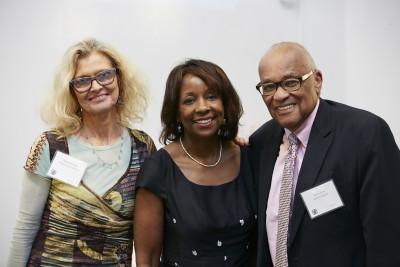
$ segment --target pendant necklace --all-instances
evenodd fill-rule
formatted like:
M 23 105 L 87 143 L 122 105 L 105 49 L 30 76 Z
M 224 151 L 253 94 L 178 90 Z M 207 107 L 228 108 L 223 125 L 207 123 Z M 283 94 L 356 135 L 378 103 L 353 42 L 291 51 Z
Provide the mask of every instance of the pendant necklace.
M 86 140 L 89 145 L 90 145 L 92 153 L 96 158 L 98 163 L 103 167 L 107 167 L 106 166 L 110 169 L 112 169 L 120 164 L 123 152 L 124 138 L 123 133 L 121 133 L 120 140 L 120 144 L 118 156 L 113 162 L 108 162 L 101 158 L 94 145 L 90 142 L 88 137 L 85 137 Z
M 219 143 L 219 156 L 216 162 L 212 164 L 205 164 L 196 159 L 188 153 L 188 152 L 184 146 L 182 141 L 181 137 L 179 138 L 180 144 L 183 150 L 188 157 L 195 162 L 200 165 L 208 168 L 213 167 L 214 167 L 219 164 L 220 161 L 222 156 L 222 142 Z

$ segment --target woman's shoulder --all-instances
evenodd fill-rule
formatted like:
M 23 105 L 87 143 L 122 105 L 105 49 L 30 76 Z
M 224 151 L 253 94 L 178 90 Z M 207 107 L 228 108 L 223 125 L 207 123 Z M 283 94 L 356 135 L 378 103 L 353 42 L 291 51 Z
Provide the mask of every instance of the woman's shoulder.
M 166 164 L 170 161 L 171 157 L 167 150 L 166 151 L 165 147 L 158 149 L 158 150 L 153 152 L 146 161 L 146 162 L 148 161 L 152 163 L 149 163 L 149 164 L 159 168 L 164 165 Z
M 227 141 L 229 142 L 225 142 L 223 146 L 224 148 L 224 152 L 229 160 L 230 161 L 237 159 L 236 160 L 236 161 L 240 161 L 242 151 L 242 147 L 236 144 L 232 141 Z
M 43 176 L 46 166 L 49 166 L 50 162 L 49 141 L 50 135 L 56 136 L 56 133 L 53 131 L 45 131 L 38 135 L 31 146 L 24 167 L 24 169 L 29 172 L 38 174 Z
M 167 178 L 170 174 L 170 167 L 171 161 L 168 153 L 163 148 L 156 151 L 150 156 L 146 159 L 141 167 L 138 175 L 138 179 L 136 183 L 136 188 L 142 187 L 152 192 L 165 200 L 166 194 Z
M 167 150 L 163 147 L 151 154 L 144 162 L 144 163 L 141 168 L 140 172 L 147 175 L 144 176 L 161 176 L 163 177 L 171 173 L 171 172 L 175 167 L 175 165 L 173 159 Z
M 171 158 L 175 158 L 180 155 L 180 146 L 176 143 L 178 142 L 170 142 L 172 143 L 168 143 L 164 148 L 163 146 L 164 151 L 169 154 Z

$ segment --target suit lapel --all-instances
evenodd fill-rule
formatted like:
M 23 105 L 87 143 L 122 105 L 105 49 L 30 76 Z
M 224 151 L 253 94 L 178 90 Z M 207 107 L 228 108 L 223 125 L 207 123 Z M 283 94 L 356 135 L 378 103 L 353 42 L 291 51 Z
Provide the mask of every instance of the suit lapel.
M 259 176 L 260 180 L 259 193 L 260 199 L 259 204 L 260 210 L 264 212 L 264 218 L 267 202 L 268 197 L 271 184 L 272 175 L 275 164 L 275 160 L 279 152 L 279 148 L 281 143 L 283 133 L 283 129 L 277 125 L 274 125 L 273 129 L 268 133 L 272 136 L 265 138 L 266 142 L 264 144 L 260 153 L 260 162 L 259 160 L 260 172 Z
M 274 167 L 276 158 L 279 152 L 279 147 L 282 139 L 283 129 L 277 124 L 274 122 L 273 126 L 265 132 L 265 136 L 262 136 L 263 140 L 262 145 L 259 149 L 259 156 L 258 163 L 259 168 L 258 177 L 259 184 L 258 201 L 258 238 L 258 262 L 270 262 L 266 229 L 266 210 L 268 197 L 271 184 L 272 174 Z
M 319 109 L 313 124 L 308 143 L 302 164 L 300 171 L 296 188 L 294 203 L 293 208 L 293 213 L 290 224 L 288 248 L 290 248 L 301 223 L 306 213 L 305 207 L 300 197 L 300 193 L 314 186 L 319 173 L 331 144 L 333 135 L 332 133 L 333 129 L 333 124 L 329 115 L 329 107 L 325 101 L 321 99 Z

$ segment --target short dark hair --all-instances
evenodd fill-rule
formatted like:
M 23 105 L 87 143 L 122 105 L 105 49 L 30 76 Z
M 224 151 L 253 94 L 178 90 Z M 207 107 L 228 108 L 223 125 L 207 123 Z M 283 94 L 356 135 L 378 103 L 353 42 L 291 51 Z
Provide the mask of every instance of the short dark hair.
M 160 141 L 164 144 L 178 139 L 183 134 L 178 129 L 178 123 L 177 119 L 179 110 L 179 104 L 180 92 L 184 76 L 190 74 L 199 78 L 206 84 L 208 88 L 216 92 L 221 98 L 223 104 L 225 117 L 226 121 L 224 127 L 224 133 L 220 136 L 225 140 L 232 140 L 237 136 L 239 121 L 243 113 L 243 110 L 240 99 L 230 80 L 222 69 L 214 63 L 197 59 L 189 59 L 174 68 L 170 73 L 167 80 L 161 114 L 162 130 L 160 137 Z

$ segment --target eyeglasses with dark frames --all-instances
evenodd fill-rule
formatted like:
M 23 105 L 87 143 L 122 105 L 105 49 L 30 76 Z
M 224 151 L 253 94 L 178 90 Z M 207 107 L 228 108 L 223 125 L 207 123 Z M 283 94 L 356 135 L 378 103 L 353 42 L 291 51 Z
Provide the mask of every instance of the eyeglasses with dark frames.
M 69 82 L 71 88 L 72 88 L 79 93 L 84 93 L 91 89 L 93 80 L 94 81 L 95 79 L 101 86 L 105 86 L 110 84 L 113 82 L 117 72 L 117 68 L 112 68 L 108 69 L 105 69 L 99 72 L 93 77 L 82 77 L 75 79 L 74 79 Z
M 266 96 L 274 95 L 278 88 L 280 87 L 287 91 L 288 92 L 292 92 L 300 89 L 304 81 L 306 81 L 314 72 L 312 69 L 310 72 L 300 77 L 293 77 L 289 78 L 276 82 L 272 82 L 268 81 L 264 82 L 262 81 L 256 85 L 256 89 L 260 92 L 261 95 Z

